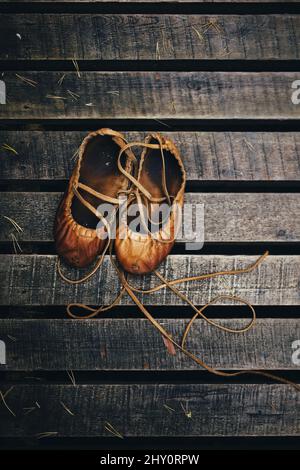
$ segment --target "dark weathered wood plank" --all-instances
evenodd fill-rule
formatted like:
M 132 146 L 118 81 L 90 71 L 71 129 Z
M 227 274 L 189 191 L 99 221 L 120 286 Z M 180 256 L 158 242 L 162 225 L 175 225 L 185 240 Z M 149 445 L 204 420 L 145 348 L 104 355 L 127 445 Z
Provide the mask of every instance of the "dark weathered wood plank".
M 164 132 L 164 134 L 174 140 L 180 151 L 187 171 L 187 179 L 191 181 L 202 180 L 220 181 L 229 180 L 238 181 L 287 180 L 300 180 L 300 133 L 293 132 Z M 0 130 L 1 179 L 57 180 L 67 179 L 70 175 L 74 164 L 72 157 L 87 132 L 67 131 L 12 131 Z M 143 132 L 125 132 L 124 134 L 129 141 L 143 141 L 147 133 Z M 19 154 L 15 155 L 1 147 L 5 143 L 13 147 Z
M 192 119 L 255 119 L 284 119 L 299 118 L 299 106 L 292 103 L 291 98 L 293 92 L 292 83 L 299 78 L 299 74 L 292 72 L 130 72 L 81 72 L 81 79 L 74 71 L 68 74 L 60 86 L 58 82 L 63 73 L 59 72 L 20 72 L 20 75 L 37 82 L 36 86 L 31 86 L 20 79 L 12 71 L 4 75 L 7 91 L 7 105 L 0 107 L 0 119 L 26 119 L 35 118 L 40 119 L 55 118 L 83 119 L 136 118 L 165 119 L 169 118 Z M 77 100 L 72 99 L 67 90 L 80 95 Z M 57 96 L 64 98 L 57 100 Z
M 0 305 L 63 305 L 73 302 L 79 302 L 91 304 L 110 304 L 119 292 L 120 288 L 117 275 L 108 258 L 106 258 L 101 268 L 88 282 L 78 285 L 67 284 L 60 279 L 56 269 L 56 256 L 50 255 L 0 255 L 0 280 L 1 290 Z M 178 286 L 195 304 L 201 305 L 220 294 L 234 294 L 244 298 L 254 305 L 300 305 L 300 256 L 269 256 L 256 270 L 236 276 L 225 276 L 200 282 L 190 282 Z M 171 255 L 159 268 L 160 273 L 169 280 L 184 277 L 219 271 L 230 270 L 248 266 L 256 260 L 256 256 L 237 256 Z M 169 290 L 139 296 L 145 305 L 182 305 L 182 301 Z M 152 275 L 130 278 L 136 286 L 144 289 L 157 284 L 156 278 Z M 64 272 L 75 279 L 81 277 L 84 273 L 65 267 Z M 128 305 L 132 304 L 128 296 L 124 296 L 121 304 Z M 233 301 L 221 300 L 225 303 L 233 303 Z
M 235 59 L 267 60 L 272 59 L 300 59 L 300 50 L 297 45 L 300 41 L 300 18 L 296 15 L 228 15 L 224 16 L 214 15 L 136 15 L 62 14 L 36 14 L 2 15 L 2 20 L 0 54 L 0 59 L 56 59 L 111 60 L 145 60 L 216 59 L 220 60 Z
M 167 353 L 160 335 L 146 319 L 104 319 L 79 321 L 50 319 L 52 320 L 5 319 L 0 321 L 0 338 L 6 342 L 6 365 L 0 365 L 0 370 L 106 370 L 196 370 L 200 367 L 178 351 L 175 357 Z M 292 356 L 295 351 L 291 346 L 300 336 L 300 322 L 296 319 L 259 319 L 252 330 L 244 334 L 231 334 L 221 331 L 201 320 L 197 320 L 192 327 L 186 344 L 187 348 L 207 363 L 219 369 L 296 369 L 300 367 L 293 363 Z M 175 338 L 181 338 L 188 321 L 181 319 L 160 319 L 160 323 Z M 221 325 L 237 329 L 247 325 L 246 319 L 215 320 Z
M 300 199 L 298 194 L 254 193 L 243 194 L 231 193 L 204 193 L 200 194 L 189 193 L 185 195 L 185 208 L 192 204 L 194 208 L 203 203 L 205 231 L 205 242 L 219 242 L 300 241 Z M 0 216 L 0 241 L 11 241 L 13 232 L 19 240 L 28 241 L 53 241 L 53 228 L 56 211 L 63 193 L 0 193 L 1 214 L 15 220 L 24 231 L 17 234 L 9 220 Z M 186 212 L 186 217 L 182 218 L 186 235 L 193 231 L 191 213 Z M 180 237 L 178 242 L 184 242 L 184 238 Z M 37 213 L 39 218 L 37 223 Z
M 108 421 L 123 437 L 138 436 L 271 436 L 300 435 L 300 428 L 299 424 L 300 394 L 290 386 L 273 384 L 216 384 L 212 385 L 204 384 L 143 384 L 137 385 L 122 385 L 16 385 L 9 393 L 6 398 L 7 403 L 16 414 L 14 418 L 2 404 L 0 408 L 1 426 L 0 433 L 1 437 L 38 437 L 38 433 L 53 432 L 56 437 L 90 437 L 113 436 L 104 428 Z M 62 403 L 75 415 L 71 416 L 63 407 Z M 29 414 L 25 408 L 35 407 Z M 167 410 L 166 405 L 174 410 Z M 36 402 L 40 405 L 38 409 Z

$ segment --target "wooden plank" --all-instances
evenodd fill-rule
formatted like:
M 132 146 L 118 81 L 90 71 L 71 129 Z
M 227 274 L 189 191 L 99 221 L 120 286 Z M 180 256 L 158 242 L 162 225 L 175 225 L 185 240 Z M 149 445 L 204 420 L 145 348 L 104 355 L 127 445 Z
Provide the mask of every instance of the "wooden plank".
M 205 194 L 187 193 L 185 197 L 185 210 L 189 205 L 193 205 L 195 214 L 196 205 L 203 204 L 205 238 L 205 242 L 273 242 L 300 241 L 300 199 L 298 194 L 256 193 L 209 193 Z M 0 197 L 1 214 L 6 216 L 16 221 L 24 231 L 17 235 L 12 225 L 5 217 L 0 217 L 0 241 L 12 241 L 12 233 L 15 233 L 20 241 L 53 241 L 53 229 L 56 211 L 63 193 L 11 193 L 1 192 Z M 187 212 L 183 219 L 183 226 L 186 234 L 191 233 L 193 229 L 191 213 Z M 184 242 L 184 237 L 179 237 L 179 242 Z M 37 223 L 37 213 L 39 218 Z
M 0 119 L 58 119 L 62 118 L 77 119 L 109 119 L 118 118 L 123 119 L 136 118 L 165 119 L 284 119 L 299 118 L 299 107 L 291 102 L 293 82 L 299 78 L 299 74 L 294 72 L 130 72 L 81 72 L 81 78 L 74 72 L 68 73 L 60 86 L 58 82 L 63 72 L 22 72 L 18 74 L 36 82 L 36 86 L 31 86 L 16 76 L 14 72 L 8 72 L 4 77 L 7 89 L 7 105 L 0 107 Z M 77 100 L 72 99 L 67 90 L 80 95 Z M 57 100 L 57 96 L 64 98 Z
M 26 14 L 2 15 L 2 23 L 1 36 L 6 39 L 0 43 L 0 59 L 18 59 L 43 60 L 47 59 L 118 60 L 147 60 L 216 59 L 220 60 L 237 59 L 243 60 L 300 59 L 300 49 L 296 46 L 300 41 L 300 18 L 296 15 L 224 15 L 149 15 L 133 14 L 129 15 L 69 14 L 59 14 Z
M 56 433 L 53 437 L 113 437 L 105 428 L 107 421 L 124 437 L 137 436 L 271 436 L 300 435 L 300 428 L 299 424 L 300 394 L 289 385 L 244 384 L 129 384 L 119 385 L 15 385 L 6 398 L 7 403 L 15 413 L 16 417 L 12 416 L 4 406 L 0 407 L 1 426 L 0 437 L 38 437 L 39 433 L 49 432 Z M 70 415 L 63 407 L 62 402 L 74 415 Z M 25 408 L 35 407 L 29 414 Z M 174 410 L 168 410 L 166 406 Z M 40 405 L 38 409 L 36 402 Z
M 110 304 L 119 292 L 120 287 L 115 270 L 107 256 L 100 270 L 88 281 L 82 284 L 74 285 L 67 284 L 60 279 L 56 269 L 57 256 L 49 255 L 0 255 L 0 276 L 1 290 L 0 305 L 63 305 L 73 302 L 79 302 L 95 305 Z M 234 294 L 244 298 L 254 305 L 300 305 L 300 256 L 269 256 L 258 268 L 251 272 L 242 274 L 238 276 L 225 276 L 200 282 L 190 282 L 178 286 L 195 304 L 201 305 L 221 294 Z M 159 272 L 169 280 L 212 272 L 236 269 L 248 266 L 256 260 L 256 256 L 238 256 L 172 255 L 159 267 Z M 150 294 L 144 294 L 139 297 L 145 305 L 182 305 L 183 301 L 168 289 Z M 154 275 L 131 277 L 131 282 L 139 288 L 146 289 L 158 284 Z M 64 267 L 65 274 L 77 279 L 83 275 L 85 271 Z M 132 305 L 131 299 L 125 295 L 121 303 L 125 305 Z M 233 303 L 233 301 L 222 300 L 222 303 Z
M 37 370 L 196 370 L 200 367 L 178 351 L 175 357 L 167 353 L 160 334 L 146 319 L 109 319 L 77 321 L 66 319 L 37 320 L 23 319 L 2 319 L 0 323 L 0 338 L 6 342 L 6 365 L 0 365 L 0 370 L 16 370 L 20 371 Z M 219 369 L 296 369 L 300 367 L 292 362 L 292 343 L 300 337 L 300 322 L 295 319 L 259 319 L 253 329 L 244 334 L 231 334 L 221 331 L 201 320 L 195 321 L 185 346 L 205 362 Z M 159 319 L 160 324 L 175 338 L 181 338 L 188 321 L 181 319 Z M 217 319 L 218 324 L 239 330 L 249 322 L 244 319 Z
M 192 181 L 202 180 L 221 181 L 247 181 L 300 180 L 300 133 L 296 132 L 164 132 L 164 134 L 174 140 L 180 151 L 187 171 L 187 180 Z M 0 146 L 6 143 L 13 147 L 17 151 L 18 156 L 1 148 L 1 180 L 19 180 L 63 180 L 69 178 L 74 164 L 73 155 L 87 132 L 72 131 L 11 131 L 1 130 L 0 135 Z M 123 132 L 129 141 L 143 141 L 147 132 Z

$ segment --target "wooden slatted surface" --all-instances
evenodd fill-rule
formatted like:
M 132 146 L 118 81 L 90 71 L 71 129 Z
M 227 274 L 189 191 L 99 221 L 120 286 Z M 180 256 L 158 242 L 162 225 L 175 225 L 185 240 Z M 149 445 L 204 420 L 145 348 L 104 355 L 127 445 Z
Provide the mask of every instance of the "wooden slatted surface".
M 136 118 L 164 119 L 168 118 L 193 119 L 282 119 L 299 118 L 299 107 L 292 103 L 292 83 L 299 78 L 299 73 L 291 72 L 158 72 L 82 72 L 80 79 L 75 71 L 68 73 L 60 86 L 58 82 L 64 73 L 60 72 L 19 72 L 21 76 L 36 82 L 36 86 L 29 85 L 16 76 L 12 71 L 4 75 L 7 91 L 8 106 L 0 106 L 0 119 L 13 119 L 48 118 L 56 119 L 67 118 L 71 119 Z M 72 99 L 67 90 L 80 95 L 77 100 Z
M 227 384 L 208 385 L 204 384 L 167 384 L 139 385 L 26 385 L 15 386 L 7 397 L 7 401 L 17 415 L 17 420 L 4 407 L 0 408 L 2 426 L 0 432 L 0 436 L 16 437 L 26 435 L 30 437 L 38 437 L 38 433 L 47 432 L 57 433 L 54 437 L 72 436 L 107 437 L 112 435 L 105 429 L 105 422 L 109 422 L 122 436 L 249 436 L 300 435 L 299 418 L 299 406 L 300 394 L 287 385 Z M 27 414 L 23 407 L 35 407 L 31 413 Z M 61 402 L 71 410 L 75 416 L 70 415 L 63 407 Z M 191 412 L 191 417 L 187 416 L 181 406 Z M 171 407 L 175 412 L 167 410 L 164 405 Z M 35 402 L 40 405 L 40 409 L 36 409 Z
M 29 14 L 25 15 L 3 15 L 1 37 L 5 38 L 0 47 L 0 59 L 49 59 L 124 60 L 215 59 L 221 60 L 236 59 L 268 60 L 273 59 L 300 59 L 300 50 L 297 46 L 300 40 L 300 18 L 296 15 L 225 16 L 185 15 L 78 15 L 62 14 L 58 15 Z M 41 41 L 41 29 L 44 35 Z
M 296 132 L 162 132 L 175 141 L 182 156 L 186 169 L 188 181 L 278 181 L 296 181 L 300 179 L 300 134 Z M 87 132 L 73 131 L 10 131 L 0 130 L 1 166 L 1 180 L 63 180 L 69 178 L 74 166 L 74 154 Z M 129 141 L 143 141 L 148 132 L 125 132 L 124 134 Z M 16 149 L 18 156 L 4 149 L 2 144 L 7 144 Z
M 300 212 L 300 199 L 298 194 L 279 193 L 250 193 L 246 194 L 224 193 L 186 193 L 185 198 L 186 207 L 191 204 L 194 208 L 199 204 L 203 204 L 205 241 L 210 242 L 227 242 L 290 241 L 295 242 L 300 240 L 300 226 L 298 216 Z M 17 222 L 23 230 L 18 236 L 18 240 L 29 241 L 53 241 L 53 230 L 56 210 L 63 193 L 7 193 L 0 193 L 1 214 L 9 217 Z M 0 241 L 11 241 L 11 234 L 16 232 L 8 219 L 1 217 L 0 222 Z M 184 224 L 184 233 L 188 234 L 199 229 L 194 222 L 194 228 L 190 216 Z M 183 242 L 188 239 L 180 237 L 178 242 Z M 37 213 L 39 220 L 36 224 Z
M 65 305 L 71 301 L 92 304 L 110 304 L 117 294 L 120 288 L 116 272 L 107 256 L 101 269 L 86 284 L 72 285 L 67 284 L 61 280 L 57 273 L 56 266 L 56 256 L 48 255 L 0 255 L 0 281 L 2 288 L 0 305 Z M 235 277 L 229 276 L 225 279 L 221 277 L 200 282 L 193 282 L 182 284 L 179 289 L 184 293 L 196 304 L 200 305 L 220 294 L 233 293 L 247 299 L 251 303 L 257 305 L 299 305 L 300 256 L 269 256 L 259 268 L 251 272 Z M 173 279 L 223 270 L 230 270 L 248 266 L 258 258 L 251 256 L 228 256 L 170 255 L 160 267 L 159 272 L 168 279 Z M 145 294 L 140 297 L 145 305 L 180 305 L 184 303 L 172 292 L 168 290 L 149 294 Z M 132 281 L 137 287 L 145 289 L 158 284 L 153 275 L 134 278 Z M 65 272 L 70 276 L 76 278 L 84 273 L 65 268 Z M 121 305 L 132 305 L 129 297 L 124 296 Z M 223 299 L 222 303 L 229 302 Z
M 129 370 L 202 370 L 199 366 L 179 352 L 174 356 L 168 355 L 160 334 L 145 319 L 107 319 L 75 321 L 65 319 L 59 320 L 0 319 L 1 338 L 6 338 L 7 348 L 7 366 L 0 366 L 0 370 L 16 370 L 20 371 L 41 370 Z M 293 342 L 298 340 L 300 333 L 299 321 L 295 319 L 259 319 L 253 329 L 246 334 L 231 334 L 221 331 L 201 320 L 196 321 L 187 339 L 186 347 L 207 363 L 221 369 L 285 369 L 293 370 L 297 366 L 293 363 L 292 355 L 295 351 L 292 347 Z M 181 338 L 188 321 L 181 319 L 159 319 L 160 324 L 175 338 Z M 249 322 L 245 319 L 237 319 L 223 320 L 217 319 L 218 324 L 233 328 L 241 328 Z

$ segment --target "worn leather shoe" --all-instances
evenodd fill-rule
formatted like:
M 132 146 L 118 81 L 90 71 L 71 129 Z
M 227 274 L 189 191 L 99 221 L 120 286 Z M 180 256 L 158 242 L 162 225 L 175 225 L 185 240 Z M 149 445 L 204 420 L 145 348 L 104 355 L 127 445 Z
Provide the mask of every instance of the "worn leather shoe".
M 69 182 L 67 189 L 57 211 L 54 232 L 57 253 L 69 264 L 75 267 L 84 267 L 92 263 L 97 256 L 102 253 L 107 242 L 107 225 L 103 219 L 101 223 L 97 207 L 102 203 L 118 204 L 118 198 L 119 192 L 128 189 L 128 180 L 125 175 L 120 172 L 118 166 L 118 155 L 120 151 L 127 143 L 123 135 L 110 129 L 103 128 L 94 132 L 89 133 L 80 146 L 77 163 Z M 122 164 L 128 173 L 130 173 L 134 156 L 129 148 L 123 154 Z
M 181 211 L 183 205 L 186 176 L 185 170 L 178 150 L 175 145 L 169 138 L 165 138 L 159 134 L 155 133 L 148 136 L 142 145 L 144 149 L 141 156 L 137 180 L 131 176 L 130 178 L 135 188 L 131 195 L 133 195 L 133 201 L 139 208 L 139 216 L 141 221 L 138 228 L 132 228 L 133 218 L 130 214 L 130 204 L 128 208 L 128 216 L 120 220 L 115 243 L 115 251 L 117 259 L 125 271 L 136 274 L 144 274 L 155 270 L 170 252 L 174 244 L 177 229 L 180 225 Z M 168 208 L 166 220 L 159 221 L 158 207 L 163 203 Z M 137 142 L 131 145 L 138 145 Z

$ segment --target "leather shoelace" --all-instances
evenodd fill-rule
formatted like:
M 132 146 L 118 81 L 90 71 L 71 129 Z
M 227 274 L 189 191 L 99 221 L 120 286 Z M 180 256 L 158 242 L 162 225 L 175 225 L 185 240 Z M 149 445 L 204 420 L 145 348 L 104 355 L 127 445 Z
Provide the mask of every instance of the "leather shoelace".
M 185 347 L 187 337 L 195 320 L 200 316 L 209 324 L 223 331 L 233 334 L 241 334 L 250 330 L 255 325 L 256 314 L 253 306 L 247 301 L 238 296 L 230 295 L 219 295 L 199 308 L 184 294 L 178 290 L 175 286 L 182 283 L 201 281 L 227 275 L 236 275 L 253 271 L 263 262 L 268 255 L 267 251 L 253 263 L 247 267 L 233 270 L 210 273 L 169 280 L 164 277 L 155 269 L 154 273 L 161 283 L 149 289 L 139 289 L 128 282 L 128 276 L 118 264 L 112 254 L 113 248 L 113 240 L 111 236 L 110 224 L 102 214 L 84 199 L 74 186 L 73 191 L 80 201 L 102 221 L 107 231 L 107 243 L 103 252 L 90 273 L 78 280 L 69 279 L 62 272 L 61 267 L 58 260 L 58 272 L 64 281 L 71 284 L 79 284 L 89 279 L 99 269 L 103 262 L 105 254 L 109 251 L 109 258 L 117 273 L 121 286 L 119 292 L 111 304 L 94 308 L 81 303 L 70 303 L 67 307 L 67 312 L 70 317 L 76 319 L 89 319 L 109 310 L 120 303 L 126 292 L 142 313 L 161 334 L 170 353 L 175 354 L 176 348 L 206 370 L 215 375 L 225 377 L 234 377 L 249 374 L 259 375 L 292 386 L 300 392 L 300 386 L 296 383 L 263 370 L 250 369 L 232 372 L 225 372 L 207 364 Z M 128 196 L 126 204 L 128 205 L 135 199 L 141 204 L 140 192 L 149 203 L 157 203 L 166 200 L 171 204 L 171 198 L 167 189 L 165 169 L 164 148 L 162 141 L 158 138 L 159 144 L 150 144 L 139 142 L 128 143 L 120 150 L 118 158 L 118 165 L 120 172 L 124 174 L 131 183 L 132 187 L 121 192 Z M 166 288 L 170 289 L 173 293 L 186 303 L 196 312 L 187 325 L 180 345 L 172 336 L 150 313 L 139 299 L 136 294 L 149 294 Z M 163 171 L 162 180 L 162 185 L 165 196 L 161 198 L 152 198 L 151 194 L 143 187 L 136 177 L 126 171 L 121 164 L 121 156 L 124 151 L 134 146 L 139 146 L 154 149 L 160 149 L 161 153 Z M 232 300 L 248 306 L 252 314 L 251 320 L 244 328 L 234 329 L 221 325 L 207 317 L 203 312 L 211 305 L 223 299 Z M 120 206 L 119 200 L 113 200 L 116 207 L 114 216 L 116 216 Z M 88 311 L 85 315 L 74 313 L 74 309 Z M 105 196 L 93 191 L 93 195 L 98 195 L 99 199 L 105 200 Z M 84 191 L 83 185 L 79 185 Z M 86 191 L 91 192 L 90 188 Z

